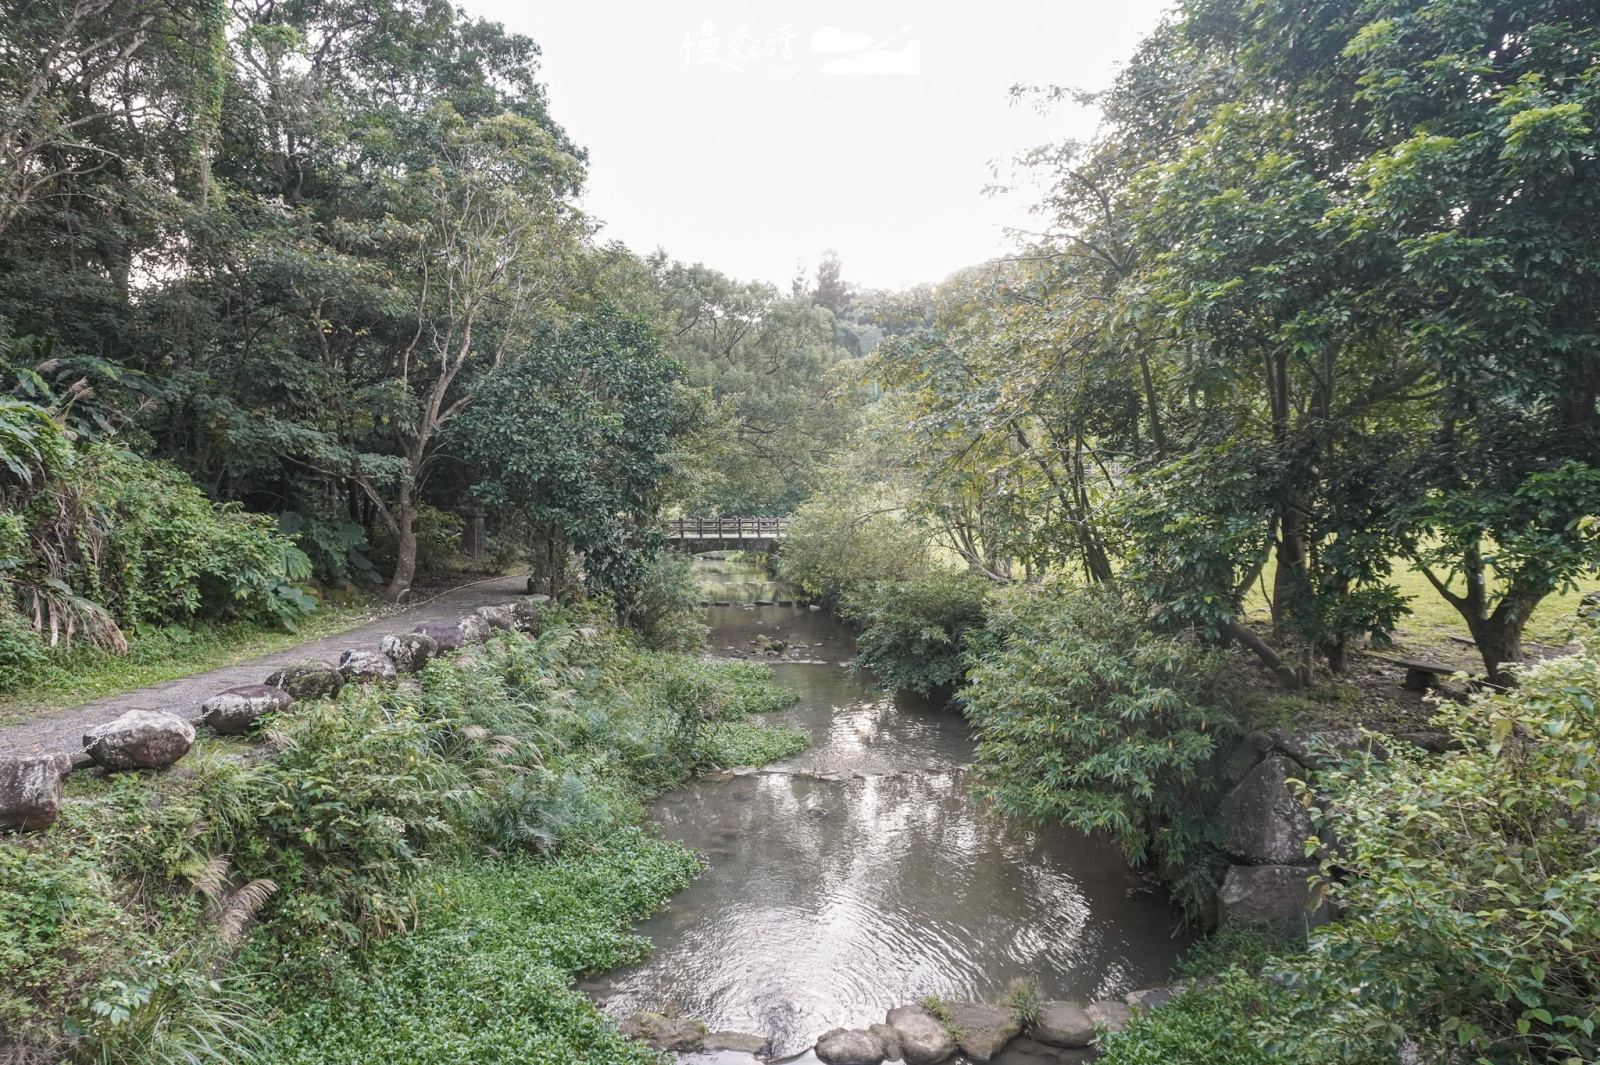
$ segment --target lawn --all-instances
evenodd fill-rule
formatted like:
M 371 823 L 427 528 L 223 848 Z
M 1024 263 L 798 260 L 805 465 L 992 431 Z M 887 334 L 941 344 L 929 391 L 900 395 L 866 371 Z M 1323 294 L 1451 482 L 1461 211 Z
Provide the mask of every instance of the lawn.
M 1471 635 L 1464 621 L 1420 571 L 1406 563 L 1397 563 L 1392 579 L 1403 595 L 1409 597 L 1410 615 L 1402 619 L 1394 634 L 1396 655 L 1424 658 L 1481 670 L 1481 663 L 1470 643 Z M 1527 626 L 1523 648 L 1530 657 L 1562 649 L 1572 643 L 1572 631 L 1581 597 L 1595 587 L 1592 580 L 1581 582 L 1577 588 L 1559 591 L 1542 601 Z M 1244 605 L 1252 621 L 1264 621 L 1270 617 L 1268 594 L 1272 586 L 1275 564 L 1270 562 Z M 1459 591 L 1462 582 L 1458 579 L 1452 590 Z

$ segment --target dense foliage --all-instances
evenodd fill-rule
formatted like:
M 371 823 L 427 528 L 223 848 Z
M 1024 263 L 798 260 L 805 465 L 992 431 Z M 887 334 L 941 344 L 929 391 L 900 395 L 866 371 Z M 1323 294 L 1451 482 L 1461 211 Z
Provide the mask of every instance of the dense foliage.
M 697 869 L 695 857 L 636 832 L 642 798 L 700 768 L 790 754 L 804 739 L 745 720 L 791 700 L 760 667 L 651 652 L 597 619 L 552 614 L 539 639 L 500 635 L 479 655 L 428 666 L 419 691 L 349 687 L 338 701 L 304 701 L 266 723 L 249 758 L 239 758 L 239 740 L 203 742 L 181 772 L 70 779 L 73 796 L 56 828 L 0 846 L 0 1024 L 27 1052 L 88 1055 L 109 1062 L 196 1056 L 201 1060 L 373 1060 L 372 1032 L 384 1029 L 387 1048 L 408 1060 L 488 1038 L 472 1008 L 474 980 L 504 981 L 513 950 L 520 981 L 492 1038 L 549 1049 L 550 1061 L 580 1044 L 621 1061 L 642 1060 L 568 984 L 572 972 L 636 957 L 643 947 L 617 927 L 658 905 Z M 424 1026 L 395 1019 L 424 1006 L 411 989 L 443 966 L 460 978 L 458 1005 Z M 281 1045 L 258 1056 L 250 1049 L 279 1034 L 260 1025 L 262 1003 L 297 1003 Z M 249 989 L 216 979 L 251 926 L 247 971 L 267 972 Z M 327 1021 L 356 998 L 384 1014 Z M 513 944 L 496 928 L 519 912 L 529 935 Z M 548 907 L 528 910 L 528 886 L 541 884 Z M 421 928 L 415 945 L 386 941 Z M 321 999 L 328 979 L 339 997 Z
M 849 592 L 842 605 L 844 616 L 862 627 L 857 639 L 857 665 L 870 670 L 875 680 L 892 691 L 911 690 L 924 696 L 951 692 L 964 680 L 985 629 L 987 601 L 993 586 L 982 577 L 959 570 L 936 570 L 914 581 L 872 581 Z
M 1037 207 L 1042 232 L 1013 259 L 951 277 L 928 299 L 923 324 L 878 344 L 863 369 L 904 415 L 898 436 L 916 487 L 905 502 L 971 565 L 1003 581 L 1060 568 L 1097 582 L 1123 571 L 1140 580 L 1153 608 L 1247 647 L 1290 688 L 1309 683 L 1315 658 L 1341 673 L 1357 639 L 1385 641 L 1409 609 L 1393 570 L 1416 565 L 1468 627 L 1491 679 L 1508 683 L 1530 613 L 1549 594 L 1600 567 L 1592 516 L 1600 504 L 1600 348 L 1593 326 L 1600 287 L 1594 228 L 1600 187 L 1596 8 L 1568 0 L 1508 6 L 1495 0 L 1262 2 L 1189 0 L 1142 45 L 1113 88 L 1095 97 L 1104 121 L 1095 139 L 1044 147 L 1022 161 L 1046 190 Z M 1272 631 L 1256 634 L 1243 623 L 1245 598 L 1267 573 Z M 1073 94 L 1041 89 L 1045 105 Z
M 1515 692 L 1480 696 L 1468 705 L 1442 704 L 1440 720 L 1462 744 L 1457 751 L 1437 756 L 1398 746 L 1382 761 L 1364 755 L 1316 776 L 1328 802 L 1318 815 L 1338 845 L 1323 865 L 1324 887 L 1343 914 L 1294 946 L 1261 942 L 1244 951 L 1201 949 L 1189 963 L 1203 979 L 1168 1007 L 1138 1015 L 1125 1032 L 1105 1040 L 1103 1059 L 1124 1065 L 1164 1062 L 1291 1063 L 1427 1061 L 1450 1062 L 1585 1062 L 1595 1058 L 1599 977 L 1595 896 L 1600 887 L 1600 853 L 1594 835 L 1600 787 L 1594 754 L 1600 731 L 1595 694 L 1600 688 L 1600 642 L 1590 627 L 1581 653 L 1528 668 Z
M 309 558 L 264 517 L 242 513 L 237 504 L 214 505 L 182 471 L 100 442 L 75 447 L 59 439 L 62 430 L 40 408 L 18 403 L 19 423 L 37 425 L 49 446 L 35 445 L 31 468 L 20 458 L 8 498 L 15 510 L 0 514 L 0 582 L 8 593 L 0 603 L 0 677 L 10 685 L 24 681 L 44 663 L 44 647 L 72 650 L 74 642 L 112 651 L 127 651 L 124 631 L 164 623 L 244 619 L 292 625 L 316 604 L 299 583 L 312 576 Z
M 1189 637 L 1150 630 L 1117 587 L 1076 589 L 1050 584 L 1001 597 L 991 614 L 997 647 L 979 659 L 959 697 L 978 734 L 977 772 L 1000 807 L 1020 815 L 1108 833 L 1136 864 L 1153 858 L 1159 870 L 1176 879 L 1175 894 L 1192 911 L 1202 910 L 1217 888 L 1208 845 L 1212 756 L 1238 729 L 1231 715 L 1207 697 L 1213 655 Z
M 1358 764 L 1324 775 L 1319 784 L 1330 795 L 1326 819 L 1341 844 L 1329 893 L 1345 910 L 1344 918 L 1313 936 L 1309 956 L 1293 968 L 1296 996 L 1282 1038 L 1304 1055 L 1310 1047 L 1336 1048 L 1344 1058 L 1377 1054 L 1407 1038 L 1446 1060 L 1593 1060 L 1600 1047 L 1600 840 L 1600 770 L 1595 759 L 1600 742 L 1600 636 L 1589 627 L 1582 653 L 1527 668 L 1516 691 L 1441 708 L 1441 718 L 1466 748 L 1442 759 L 1399 750 L 1384 763 Z

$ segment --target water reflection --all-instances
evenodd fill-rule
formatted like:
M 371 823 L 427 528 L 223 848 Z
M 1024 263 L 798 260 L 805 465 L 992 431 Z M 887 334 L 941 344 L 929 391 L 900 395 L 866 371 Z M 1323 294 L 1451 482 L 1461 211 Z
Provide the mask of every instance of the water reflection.
M 756 775 L 696 784 L 661 798 L 652 812 L 665 834 L 706 852 L 711 866 L 667 911 L 639 927 L 655 946 L 648 962 L 606 980 L 608 1007 L 620 1016 L 644 1008 L 698 1017 L 711 1027 L 766 1034 L 780 1054 L 800 1051 L 828 1028 L 879 1022 L 887 1009 L 934 993 L 951 1000 L 996 998 L 1015 977 L 1033 977 L 1049 997 L 1095 998 L 1158 982 L 1168 975 L 1180 943 L 1170 937 L 1176 915 L 1157 897 L 1135 892 L 1137 881 L 1108 842 L 1059 830 L 1034 830 L 988 811 L 972 798 L 964 765 L 973 746 L 959 715 L 945 709 L 873 695 L 836 663 L 850 655 L 847 629 L 822 614 L 775 608 L 712 610 L 713 644 L 750 632 L 789 631 L 797 641 L 831 648 L 829 665 L 775 664 L 778 679 L 802 693 L 800 705 L 775 717 L 811 732 L 814 747 L 794 759 Z

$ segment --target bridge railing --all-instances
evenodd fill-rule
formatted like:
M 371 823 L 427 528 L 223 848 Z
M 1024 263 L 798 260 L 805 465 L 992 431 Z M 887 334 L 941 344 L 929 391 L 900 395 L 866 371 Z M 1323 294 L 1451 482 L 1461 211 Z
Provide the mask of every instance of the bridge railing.
M 791 519 L 771 517 L 741 518 L 737 517 L 714 518 L 679 518 L 668 520 L 667 537 L 673 540 L 781 540 L 788 531 Z

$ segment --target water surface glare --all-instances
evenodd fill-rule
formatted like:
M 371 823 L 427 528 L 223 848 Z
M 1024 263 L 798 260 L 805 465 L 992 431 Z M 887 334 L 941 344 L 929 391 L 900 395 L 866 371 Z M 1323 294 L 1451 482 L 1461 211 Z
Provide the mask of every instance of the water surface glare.
M 701 1019 L 713 1030 L 739 1030 L 769 1036 L 779 1054 L 798 1053 L 831 1027 L 861 1027 L 882 1020 L 886 1010 L 933 993 L 949 1001 L 997 999 L 1014 978 L 1032 977 L 1049 998 L 1095 999 L 1162 983 L 1185 941 L 1172 935 L 1178 917 L 1159 895 L 1148 893 L 1109 841 L 1059 829 L 1034 829 L 986 808 L 973 797 L 964 768 L 974 748 L 962 718 L 948 709 L 875 695 L 839 664 L 854 653 L 848 630 L 824 614 L 791 607 L 711 608 L 712 654 L 761 634 L 809 646 L 790 651 L 820 664 L 775 663 L 777 679 L 802 694 L 796 707 L 772 717 L 808 731 L 814 745 L 801 755 L 756 774 L 694 784 L 658 799 L 652 813 L 666 835 L 706 853 L 710 868 L 664 912 L 638 926 L 655 947 L 646 963 L 610 975 L 599 990 L 617 1016 L 649 1008 Z

